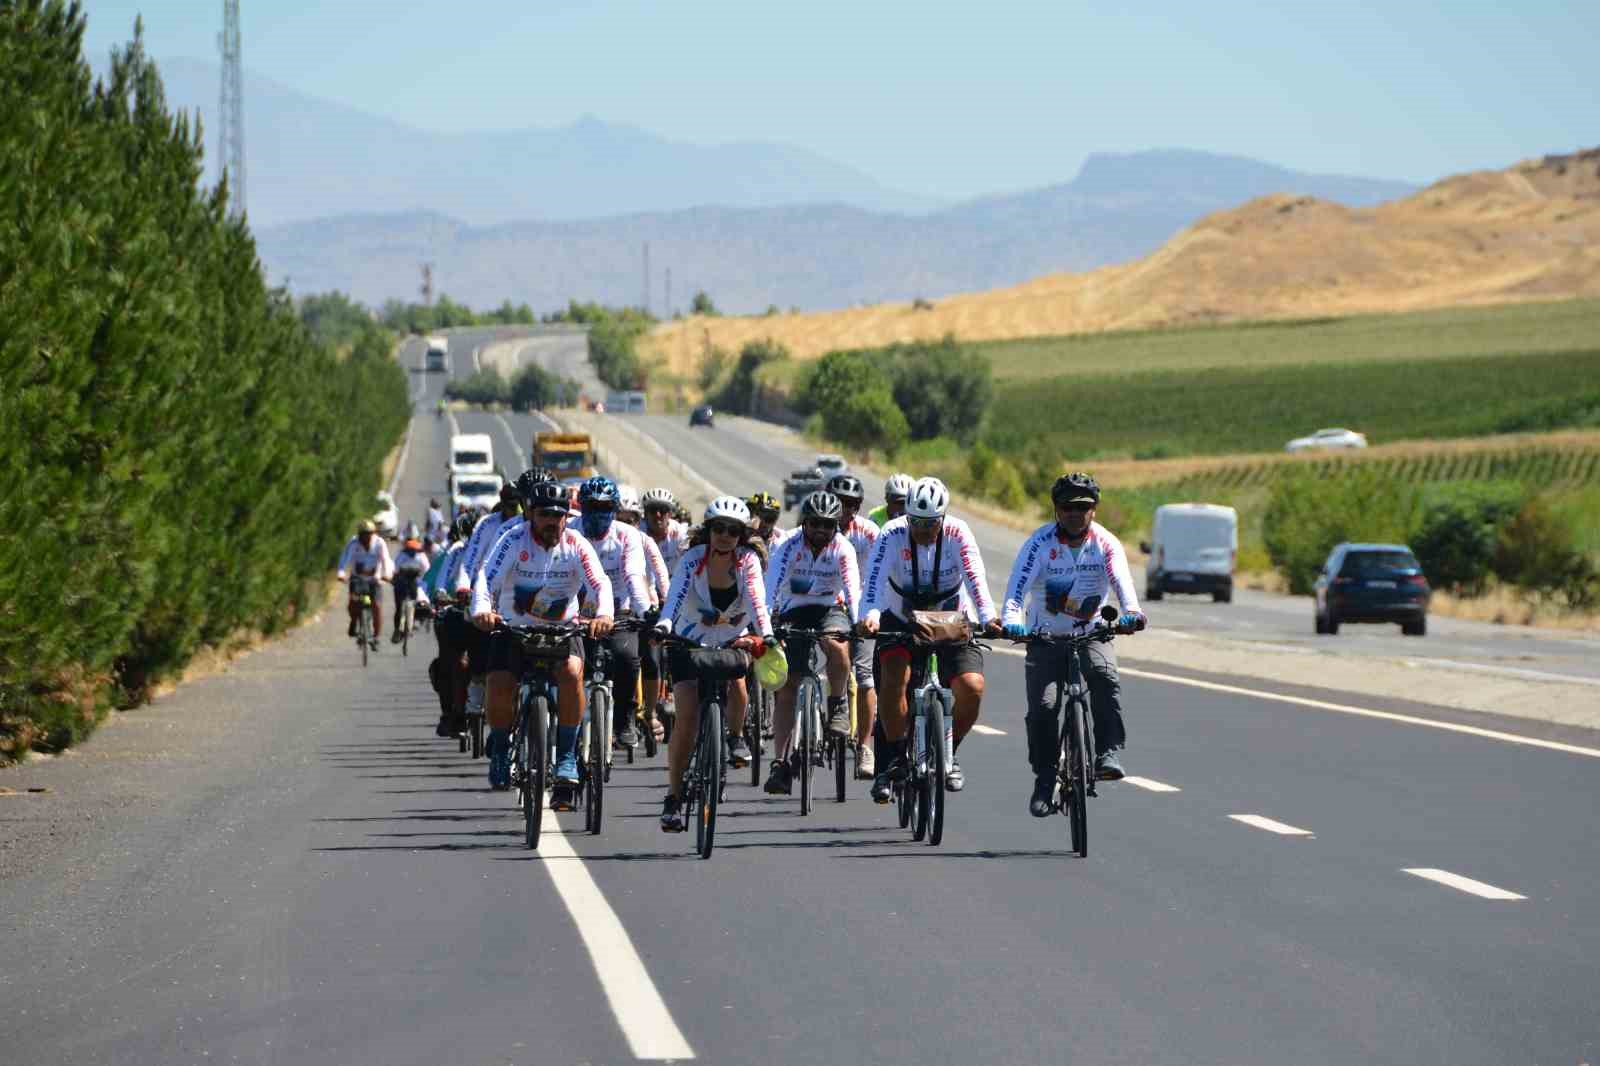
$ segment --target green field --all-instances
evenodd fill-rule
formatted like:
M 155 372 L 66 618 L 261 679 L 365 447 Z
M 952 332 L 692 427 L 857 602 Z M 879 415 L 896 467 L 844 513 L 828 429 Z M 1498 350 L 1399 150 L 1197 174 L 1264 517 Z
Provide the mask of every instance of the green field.
M 1371 315 L 1153 330 L 1109 332 L 976 343 L 969 346 L 990 360 L 998 382 L 1042 379 L 1064 374 L 1124 375 L 1157 370 L 1194 370 L 1224 367 L 1263 367 L 1504 355 L 1527 355 L 1590 350 L 1600 346 L 1600 300 L 1567 301 L 1478 307 L 1386 315 Z

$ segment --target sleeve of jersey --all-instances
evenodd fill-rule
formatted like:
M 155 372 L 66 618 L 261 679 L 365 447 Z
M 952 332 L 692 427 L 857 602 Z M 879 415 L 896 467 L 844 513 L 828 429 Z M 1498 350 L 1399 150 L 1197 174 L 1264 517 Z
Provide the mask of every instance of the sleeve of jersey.
M 642 539 L 650 571 L 653 594 L 652 601 L 658 597 L 664 599 L 665 593 L 670 583 L 670 576 L 659 548 L 653 538 L 647 536 Z
M 860 621 L 861 609 L 862 585 L 856 554 L 853 550 L 841 550 L 836 553 L 840 561 L 842 585 L 846 612 L 852 624 Z
M 861 609 L 864 617 L 874 619 L 881 615 L 884 602 L 884 591 L 887 583 L 889 566 L 888 556 L 895 537 L 892 533 L 878 537 L 871 556 L 865 581 L 864 601 Z
M 353 538 L 345 546 L 341 555 L 337 568 L 337 572 L 342 576 L 348 573 L 351 562 L 354 552 L 356 542 Z
M 651 599 L 646 554 L 643 545 L 644 533 L 629 538 L 623 559 L 622 576 L 628 587 L 629 602 L 636 614 L 642 614 Z
M 1005 600 L 1003 606 L 1003 621 L 1007 624 L 1025 624 L 1025 603 L 1027 594 L 1034 581 L 1041 545 L 1039 536 L 1035 535 L 1023 544 L 1015 561 L 1007 583 Z
M 615 617 L 615 602 L 611 582 L 605 573 L 598 554 L 588 540 L 580 536 L 573 538 L 580 552 L 582 578 L 587 588 L 589 598 L 594 604 L 594 617 Z M 628 573 L 629 564 L 625 555 L 624 562 L 624 579 L 630 582 L 631 587 L 637 577 Z M 638 574 L 637 580 L 642 587 L 642 574 Z
M 387 542 L 380 538 L 376 538 L 379 546 L 379 577 L 393 579 L 395 572 L 394 563 L 388 549 Z
M 692 578 L 690 561 L 691 553 L 686 550 L 680 558 L 671 580 L 666 599 L 663 605 L 660 620 L 670 632 L 675 628 L 679 614 L 683 607 Z
M 1115 592 L 1124 612 L 1140 611 L 1140 606 L 1125 551 L 1117 538 L 1108 534 L 1103 551 L 1105 557 L 1109 583 Z
M 765 590 L 767 603 L 770 610 L 781 614 L 784 600 L 783 591 L 793 555 L 790 544 L 786 541 L 779 545 L 770 560 L 765 579 Z
M 958 529 L 961 564 L 964 578 L 968 584 L 970 593 L 977 609 L 979 625 L 986 625 L 997 617 L 997 611 L 987 584 L 986 570 L 976 542 L 968 527 L 963 524 Z
M 470 587 L 472 592 L 471 613 L 474 617 L 488 613 L 494 609 L 494 595 L 499 586 L 502 573 L 511 550 L 510 538 L 503 538 L 495 547 L 484 567 L 472 576 Z M 461 573 L 467 573 L 464 565 Z
M 762 568 L 759 560 L 754 552 L 744 553 L 741 566 L 746 594 L 750 599 L 757 628 L 758 634 L 764 636 L 772 633 L 773 628 L 768 606 Z
M 479 569 L 477 565 L 477 555 L 485 538 L 485 522 L 481 519 L 473 530 L 462 553 L 462 565 L 456 577 L 456 589 L 471 588 L 475 586 L 475 572 Z

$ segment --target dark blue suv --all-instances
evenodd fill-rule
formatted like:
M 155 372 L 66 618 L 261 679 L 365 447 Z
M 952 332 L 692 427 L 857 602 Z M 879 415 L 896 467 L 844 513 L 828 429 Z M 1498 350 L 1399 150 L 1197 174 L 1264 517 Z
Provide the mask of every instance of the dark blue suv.
M 1335 635 L 1343 622 L 1399 623 L 1405 636 L 1424 636 L 1430 589 L 1416 556 L 1404 545 L 1347 542 L 1337 545 L 1330 554 L 1314 585 L 1314 626 L 1316 634 Z

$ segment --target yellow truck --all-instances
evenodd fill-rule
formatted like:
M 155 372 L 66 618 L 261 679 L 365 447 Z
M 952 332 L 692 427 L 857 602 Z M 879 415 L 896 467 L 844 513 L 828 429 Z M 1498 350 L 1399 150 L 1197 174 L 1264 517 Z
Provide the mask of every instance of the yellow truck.
M 560 480 L 591 477 L 596 473 L 594 450 L 590 436 L 586 433 L 536 432 L 533 439 L 532 454 L 534 464 L 549 467 Z

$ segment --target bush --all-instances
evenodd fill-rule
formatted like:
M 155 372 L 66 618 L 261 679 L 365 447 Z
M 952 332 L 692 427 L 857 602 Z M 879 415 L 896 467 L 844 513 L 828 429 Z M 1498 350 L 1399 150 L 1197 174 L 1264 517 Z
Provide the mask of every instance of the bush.
M 531 364 L 518 370 L 511 380 L 508 390 L 508 401 L 514 410 L 520 412 L 543 409 L 548 406 L 561 404 L 565 397 L 564 382 L 554 374 L 537 365 Z
M 1279 480 L 1272 488 L 1262 520 L 1263 541 L 1275 568 L 1287 579 L 1292 594 L 1308 595 L 1331 548 L 1342 541 L 1405 542 L 1416 524 L 1417 494 L 1411 487 L 1359 468 L 1335 476 L 1319 478 L 1302 472 Z
M 756 376 L 761 367 L 768 363 L 789 359 L 789 352 L 784 345 L 768 339 L 744 344 L 729 380 L 715 396 L 714 403 L 722 409 L 752 414 L 756 387 Z
M 691 313 L 696 315 L 713 316 L 720 316 L 720 312 L 716 307 L 708 293 L 701 290 L 695 293 L 691 301 Z
M 864 449 L 877 448 L 890 457 L 908 441 L 909 433 L 905 417 L 896 405 L 893 397 L 886 388 L 877 387 L 852 393 L 841 401 L 824 408 L 821 414 L 826 435 L 851 447 Z
M 992 400 L 993 388 L 990 366 L 987 360 L 958 345 L 951 335 L 936 343 L 919 343 L 895 346 L 885 351 L 893 381 L 894 398 L 904 413 L 913 438 L 920 440 L 946 435 L 968 443 L 975 436 Z
M 889 391 L 891 383 L 887 375 L 861 351 L 835 351 L 826 354 L 812 365 L 803 376 L 797 402 L 803 412 L 820 412 L 826 417 L 829 410 L 843 405 L 853 397 L 869 391 Z
M 1497 541 L 1495 527 L 1480 520 L 1479 515 L 1459 501 L 1441 501 L 1430 505 L 1424 513 L 1421 526 L 1410 543 L 1431 585 L 1453 589 L 1458 595 L 1481 596 L 1494 561 Z
M 1501 529 L 1494 552 L 1493 570 L 1501 579 L 1531 591 L 1560 594 L 1573 607 L 1593 606 L 1597 590 L 1595 568 L 1586 555 L 1575 546 L 1572 533 L 1541 498 L 1528 501 Z
M 507 382 L 494 367 L 484 367 L 468 377 L 449 381 L 445 387 L 446 398 L 483 406 L 510 403 L 511 393 Z
M 643 389 L 647 384 L 647 376 L 636 350 L 636 342 L 654 321 L 642 313 L 630 309 L 616 312 L 601 311 L 598 318 L 587 318 L 589 326 L 587 341 L 590 361 L 602 382 L 617 390 Z

